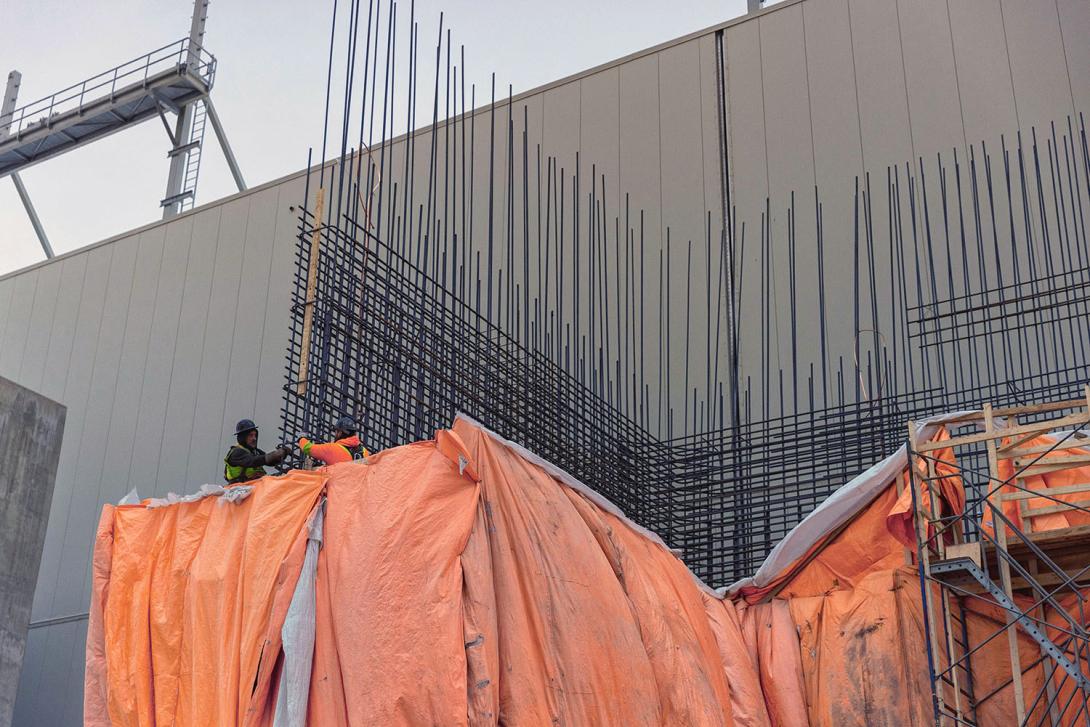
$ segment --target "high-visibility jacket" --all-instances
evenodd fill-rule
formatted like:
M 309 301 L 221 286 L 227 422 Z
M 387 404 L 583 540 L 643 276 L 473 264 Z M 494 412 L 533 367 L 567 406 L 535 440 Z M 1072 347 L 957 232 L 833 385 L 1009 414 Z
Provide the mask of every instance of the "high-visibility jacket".
M 224 478 L 230 484 L 244 482 L 261 478 L 267 474 L 264 468 L 265 452 L 259 449 L 250 449 L 238 444 L 232 444 L 224 459 Z
M 331 464 L 349 461 L 369 456 L 369 452 L 362 446 L 358 437 L 354 435 L 328 443 L 316 443 L 304 438 L 299 439 L 299 446 L 304 455 L 311 457 L 325 464 Z

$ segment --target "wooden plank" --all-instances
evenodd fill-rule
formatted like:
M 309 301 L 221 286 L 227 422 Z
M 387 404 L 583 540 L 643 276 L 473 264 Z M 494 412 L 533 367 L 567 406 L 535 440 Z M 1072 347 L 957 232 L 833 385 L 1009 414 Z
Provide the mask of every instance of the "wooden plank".
M 1090 484 L 1078 484 L 1074 485 L 1040 489 L 1036 491 L 1022 491 L 1003 495 L 1001 499 L 1005 501 L 1022 500 L 1036 498 L 1045 495 L 1053 496 L 1083 492 L 1090 492 Z
M 999 453 L 999 459 L 1011 459 L 1049 452 L 1058 452 L 1073 449 L 1086 448 L 1090 447 L 1090 443 L 1085 436 L 1053 444 L 1045 444 L 1003 452 Z M 1090 448 L 1086 451 L 1090 452 Z
M 1025 478 L 1082 467 L 1086 465 L 1086 462 L 1070 461 L 1065 458 L 1066 461 L 1054 463 L 1049 462 L 1047 463 L 1028 466 L 1018 471 L 1017 474 L 1020 478 Z
M 1079 511 L 1080 507 L 1084 509 L 1090 508 L 1090 501 L 1084 500 L 1079 500 L 1069 504 L 1060 504 L 1037 508 L 1031 508 L 1027 509 L 1022 513 L 1024 518 L 1030 518 L 1059 513 L 1073 511 Z
M 304 322 L 301 343 L 301 355 L 297 383 L 296 394 L 303 395 L 306 391 L 306 379 L 308 375 L 308 351 L 312 332 L 314 300 L 321 243 L 321 221 L 324 211 L 324 203 L 325 191 L 323 187 L 318 189 L 314 218 L 315 225 L 311 235 L 311 239 L 304 316 Z
M 956 437 L 942 441 L 927 442 L 919 445 L 917 451 L 921 453 L 951 447 L 957 447 L 1006 437 L 1015 436 L 1034 431 L 1043 431 L 1047 429 L 1065 428 L 1071 426 L 1090 422 L 1090 413 L 1083 411 L 1078 413 L 1030 425 L 1023 425 L 1001 429 L 994 429 L 988 426 L 984 432 Z
M 995 408 L 992 412 L 993 417 L 1005 417 L 1019 415 L 1028 415 L 1068 409 L 1085 408 L 1087 401 L 1083 398 L 1065 400 L 1013 407 Z M 982 411 L 975 411 L 947 420 L 947 424 L 955 424 L 976 421 L 982 421 L 984 417 Z
M 946 559 L 951 560 L 959 558 L 968 558 L 974 562 L 978 567 L 983 567 L 983 550 L 979 541 L 948 545 L 946 549 Z

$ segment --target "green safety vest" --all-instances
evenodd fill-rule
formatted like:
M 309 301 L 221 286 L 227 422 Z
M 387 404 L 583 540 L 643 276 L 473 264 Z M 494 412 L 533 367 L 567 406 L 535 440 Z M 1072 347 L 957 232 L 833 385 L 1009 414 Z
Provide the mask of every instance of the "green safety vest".
M 267 474 L 264 467 L 239 467 L 228 464 L 228 458 L 232 450 L 237 449 L 246 449 L 240 445 L 234 444 L 229 449 L 224 459 L 224 479 L 230 484 L 260 478 Z

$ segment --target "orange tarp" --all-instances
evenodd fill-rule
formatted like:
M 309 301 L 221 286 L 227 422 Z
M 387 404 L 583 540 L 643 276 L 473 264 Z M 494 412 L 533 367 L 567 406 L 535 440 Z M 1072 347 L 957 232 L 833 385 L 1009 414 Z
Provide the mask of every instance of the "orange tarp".
M 268 478 L 252 488 L 252 494 L 236 502 L 214 496 L 161 507 L 127 505 L 105 508 L 96 544 L 85 697 L 86 725 L 237 724 L 249 705 L 256 673 L 266 632 L 277 588 L 294 587 L 294 579 L 278 579 L 280 567 L 295 543 L 326 481 L 323 474 L 294 471 L 270 488 Z
M 919 575 L 904 548 L 915 536 L 905 469 L 889 458 L 852 482 L 861 488 L 838 502 L 833 525 L 811 528 L 777 562 L 786 566 L 740 588 L 734 603 L 700 583 L 658 537 L 626 519 L 616 507 L 553 466 L 463 418 L 431 440 L 384 451 L 367 459 L 273 478 L 192 501 L 104 507 L 96 541 L 87 650 L 85 713 L 87 725 L 273 725 L 287 693 L 300 696 L 310 725 L 673 725 L 769 727 L 809 725 L 931 724 L 932 708 Z M 994 639 L 974 656 L 974 687 L 982 693 L 1001 687 L 1009 672 L 1006 639 Z M 944 513 L 959 512 L 965 500 L 948 451 L 939 451 L 937 499 Z M 969 642 L 980 642 L 1004 617 L 995 607 L 969 599 Z M 1003 724 L 1014 709 L 1009 685 L 990 698 L 979 714 L 982 724 Z M 1034 642 L 1019 634 L 1027 692 L 1044 685 Z M 298 594 L 307 594 L 312 642 L 288 632 Z M 310 675 L 289 686 L 289 644 L 303 644 Z M 321 551 L 313 548 L 315 523 L 321 523 Z
M 258 480 L 250 496 L 236 503 L 216 497 L 158 507 L 122 506 L 105 509 L 96 548 L 94 602 L 88 640 L 86 720 L 92 725 L 272 725 L 285 663 L 279 640 L 292 594 L 300 584 L 308 523 L 325 492 L 324 530 L 314 578 L 313 662 L 308 691 L 309 725 L 690 725 L 763 727 L 771 724 L 759 678 L 732 605 L 709 591 L 657 537 L 633 524 L 609 503 L 554 468 L 464 419 L 435 439 L 381 452 L 364 461 Z
M 1002 503 L 1003 514 L 1023 530 L 1029 532 L 1040 532 L 1090 524 L 1090 492 L 1056 493 L 1048 492 L 1058 488 L 1090 482 L 1090 466 L 1072 467 L 1030 476 L 1019 480 L 1012 480 L 1015 473 L 1014 460 L 1001 458 L 998 462 L 998 475 L 1001 482 L 1011 480 L 1013 484 L 991 485 L 996 495 L 1004 495 L 1022 492 L 1015 484 L 1025 489 L 1049 494 L 1051 499 L 1044 497 L 1035 497 L 1023 500 L 1010 500 Z M 1073 457 L 1084 458 L 1090 454 L 1090 448 L 1073 448 L 1072 449 L 1048 451 L 1024 458 L 1024 464 L 1038 467 L 1053 464 L 1062 464 L 1064 459 Z M 1083 510 L 1072 508 L 1024 519 L 1022 513 L 1027 510 L 1056 506 L 1063 502 L 1073 503 Z M 1061 443 L 1057 436 L 1041 436 L 1020 444 L 1019 449 L 1028 449 L 1032 447 L 1052 447 Z M 984 526 L 989 532 L 993 532 L 992 512 L 986 508 Z

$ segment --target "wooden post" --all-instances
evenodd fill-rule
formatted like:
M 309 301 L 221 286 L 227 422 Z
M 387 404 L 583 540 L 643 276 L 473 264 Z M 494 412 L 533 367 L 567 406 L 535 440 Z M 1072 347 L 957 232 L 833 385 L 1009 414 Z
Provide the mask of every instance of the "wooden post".
M 1024 693 L 1014 613 L 1006 611 L 1007 630 L 1017 724 L 1023 724 L 1025 719 Z M 992 489 L 999 481 L 996 438 L 1000 436 L 995 430 L 991 403 L 984 405 L 985 434 L 991 435 L 986 439 L 986 443 L 990 478 L 988 486 L 990 494 L 987 500 L 1001 513 L 1002 503 L 1001 492 Z M 1009 565 L 1002 555 L 1007 551 L 1006 527 L 1001 518 L 993 517 L 997 550 L 996 558 L 1000 573 L 1001 585 L 1005 593 L 1013 604 L 1013 596 Z
M 321 242 L 321 222 L 324 211 L 324 203 L 325 191 L 323 187 L 318 187 L 314 219 L 315 223 L 311 236 L 305 303 L 304 320 L 300 353 L 300 362 L 296 393 L 301 396 L 306 393 L 309 371 L 309 350 L 312 331 L 317 276 Z

